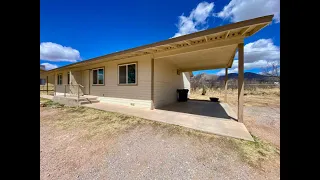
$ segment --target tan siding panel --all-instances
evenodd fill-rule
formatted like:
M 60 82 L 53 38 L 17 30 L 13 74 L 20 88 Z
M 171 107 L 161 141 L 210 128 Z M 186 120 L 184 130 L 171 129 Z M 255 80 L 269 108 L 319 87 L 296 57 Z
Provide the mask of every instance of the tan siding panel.
M 92 85 L 92 70 L 90 76 L 90 94 L 92 95 L 101 96 L 101 101 L 104 102 L 114 103 L 126 105 L 130 105 L 132 103 L 139 107 L 146 107 L 151 108 L 151 68 L 150 70 L 151 62 L 151 57 L 148 55 L 145 56 L 136 57 L 132 58 L 128 58 L 123 60 L 112 61 L 104 63 L 101 63 L 87 67 L 87 69 L 91 69 L 101 67 L 105 67 L 105 85 L 100 86 L 98 85 Z M 125 85 L 118 85 L 118 64 L 130 63 L 135 61 L 137 64 L 137 85 L 123 86 Z
M 177 94 L 176 90 L 182 88 L 183 88 L 183 79 L 182 74 L 178 75 L 177 72 L 177 67 L 173 64 L 168 61 L 163 60 L 159 59 L 156 59 L 155 62 L 155 95 L 154 93 L 155 99 L 155 108 L 159 108 L 160 107 L 177 101 Z

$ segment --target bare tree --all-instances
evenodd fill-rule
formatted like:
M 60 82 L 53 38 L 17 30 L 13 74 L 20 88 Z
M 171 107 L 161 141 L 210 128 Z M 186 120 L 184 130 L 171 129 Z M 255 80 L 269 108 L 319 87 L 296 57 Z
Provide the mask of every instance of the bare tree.
M 275 78 L 279 83 L 280 81 L 280 66 L 279 62 L 275 61 L 271 62 L 268 62 L 267 66 L 262 69 L 262 74 L 268 76 Z

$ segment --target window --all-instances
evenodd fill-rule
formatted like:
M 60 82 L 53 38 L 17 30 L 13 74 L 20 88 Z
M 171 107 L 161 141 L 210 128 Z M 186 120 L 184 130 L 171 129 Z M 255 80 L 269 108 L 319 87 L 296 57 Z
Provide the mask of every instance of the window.
M 137 64 L 135 63 L 130 63 L 132 64 L 128 64 L 120 65 L 118 67 L 118 83 L 121 84 L 135 84 L 137 83 L 136 74 Z
M 58 74 L 57 79 L 57 83 L 58 85 L 62 85 L 62 74 Z
M 70 73 L 68 71 L 67 78 L 67 84 L 70 84 Z
M 104 85 L 104 69 L 102 68 L 97 68 L 99 69 L 94 69 L 93 72 L 93 85 Z
M 40 85 L 45 85 L 46 83 L 46 79 L 40 79 Z

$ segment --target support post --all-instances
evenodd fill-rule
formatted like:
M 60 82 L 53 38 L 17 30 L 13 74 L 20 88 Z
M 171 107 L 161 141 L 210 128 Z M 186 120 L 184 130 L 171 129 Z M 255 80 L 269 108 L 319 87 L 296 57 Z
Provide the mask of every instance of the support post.
M 79 85 L 77 85 L 77 101 L 79 104 Z
M 47 89 L 47 96 L 48 94 L 48 76 L 46 76 Z
M 154 108 L 154 59 L 152 56 L 151 61 L 151 110 L 155 109 Z
M 240 43 L 239 45 L 238 43 L 238 122 L 244 123 L 243 122 L 243 106 L 244 102 L 243 98 L 244 94 L 244 43 Z
M 225 89 L 225 103 L 227 103 L 227 91 L 228 77 L 228 67 L 226 67 L 225 70 L 225 85 L 224 83 Z
M 66 86 L 68 85 L 63 86 L 65 87 L 64 90 L 64 97 L 66 97 Z
M 56 90 L 57 82 L 56 77 L 56 73 L 53 74 L 54 78 L 54 96 L 56 96 Z

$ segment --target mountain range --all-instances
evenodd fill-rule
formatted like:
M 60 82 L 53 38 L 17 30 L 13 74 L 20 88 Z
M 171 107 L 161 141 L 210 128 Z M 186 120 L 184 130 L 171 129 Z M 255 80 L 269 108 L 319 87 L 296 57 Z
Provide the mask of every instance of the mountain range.
M 268 80 L 271 78 L 268 76 L 263 75 L 250 72 L 245 72 L 244 75 L 244 79 L 251 80 L 255 79 L 256 80 Z M 238 77 L 238 73 L 232 73 L 228 74 L 228 79 L 237 79 Z M 218 81 L 223 80 L 224 80 L 225 76 L 224 74 L 223 76 L 219 76 L 218 79 Z

